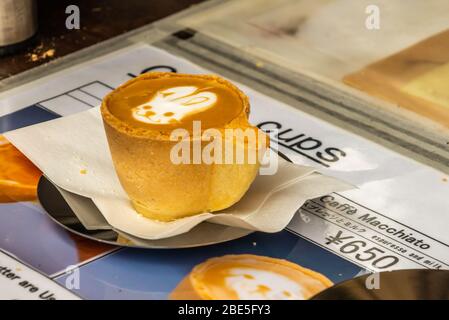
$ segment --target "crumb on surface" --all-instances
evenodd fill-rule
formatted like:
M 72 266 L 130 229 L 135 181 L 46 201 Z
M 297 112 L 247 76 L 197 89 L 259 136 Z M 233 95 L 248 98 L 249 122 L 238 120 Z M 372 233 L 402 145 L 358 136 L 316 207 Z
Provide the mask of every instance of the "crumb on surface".
M 43 60 L 54 57 L 55 55 L 56 50 L 53 48 L 49 48 L 51 49 L 44 50 L 44 46 L 43 43 L 41 43 L 33 49 L 33 51 L 27 54 L 29 61 L 33 62 L 37 62 L 38 61 Z
M 30 59 L 30 60 L 34 62 L 39 60 L 39 58 L 37 54 L 31 54 Z
M 81 169 L 80 172 L 80 174 L 87 174 L 87 170 L 85 169 Z
M 53 57 L 55 53 L 55 49 L 50 49 L 46 51 L 40 56 L 45 59 L 45 58 L 49 57 Z
M 448 182 L 448 178 L 447 177 L 443 177 L 442 180 L 444 182 Z

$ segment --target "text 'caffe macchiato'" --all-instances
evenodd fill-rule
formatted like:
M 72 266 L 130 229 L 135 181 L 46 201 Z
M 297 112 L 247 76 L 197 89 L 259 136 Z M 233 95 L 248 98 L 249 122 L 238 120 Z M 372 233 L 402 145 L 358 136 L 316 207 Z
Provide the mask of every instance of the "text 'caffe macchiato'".
M 204 212 L 211 212 L 225 209 L 241 199 L 257 175 L 261 157 L 266 151 L 269 141 L 268 137 L 248 122 L 249 106 L 248 98 L 236 87 L 228 81 L 213 75 L 195 75 L 155 72 L 151 72 L 140 76 L 127 82 L 106 96 L 103 101 L 101 111 L 113 161 L 121 184 L 128 195 L 136 211 L 148 218 L 164 221 L 168 221 Z

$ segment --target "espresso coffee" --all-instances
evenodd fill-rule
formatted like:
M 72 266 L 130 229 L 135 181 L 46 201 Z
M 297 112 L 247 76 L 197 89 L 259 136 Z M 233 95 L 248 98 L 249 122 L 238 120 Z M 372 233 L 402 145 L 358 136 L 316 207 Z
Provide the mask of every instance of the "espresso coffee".
M 191 77 L 187 78 L 181 75 L 171 74 L 155 79 L 148 79 L 131 83 L 116 91 L 110 96 L 108 107 L 112 115 L 132 126 L 164 131 L 179 128 L 191 129 L 193 121 L 200 121 L 203 129 L 221 126 L 233 120 L 242 112 L 243 102 L 237 93 L 219 79 L 208 79 Z

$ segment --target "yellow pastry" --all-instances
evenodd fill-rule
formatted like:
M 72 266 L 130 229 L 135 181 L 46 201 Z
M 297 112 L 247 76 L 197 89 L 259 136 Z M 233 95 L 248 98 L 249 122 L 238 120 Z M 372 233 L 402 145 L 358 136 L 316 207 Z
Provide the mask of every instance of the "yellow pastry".
M 260 165 L 260 159 L 268 145 L 268 138 L 248 122 L 249 106 L 248 98 L 236 87 L 228 81 L 213 75 L 193 75 L 170 73 L 152 72 L 140 76 L 127 82 L 105 97 L 102 104 L 101 111 L 112 158 L 120 181 L 136 210 L 146 217 L 163 221 L 167 221 L 204 212 L 211 212 L 227 208 L 241 199 L 256 176 Z M 227 133 L 235 131 L 249 134 L 230 138 Z M 218 142 L 215 147 L 211 146 L 211 141 Z M 244 157 L 236 157 L 243 152 Z
M 183 299 L 222 300 L 270 299 L 282 299 L 297 300 L 308 299 L 334 284 L 322 274 L 302 267 L 294 263 L 285 260 L 247 254 L 242 255 L 228 255 L 210 259 L 196 266 L 182 281 L 171 294 L 169 298 L 177 300 Z

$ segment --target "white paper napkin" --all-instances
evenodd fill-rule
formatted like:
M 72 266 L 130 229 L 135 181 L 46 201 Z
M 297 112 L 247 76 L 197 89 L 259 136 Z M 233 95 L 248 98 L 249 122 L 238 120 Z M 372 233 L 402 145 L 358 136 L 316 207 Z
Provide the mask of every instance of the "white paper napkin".
M 235 205 L 218 213 L 204 213 L 170 222 L 160 222 L 143 217 L 134 210 L 120 184 L 114 169 L 98 107 L 87 111 L 5 133 L 6 138 L 31 160 L 50 180 L 60 188 L 85 197 L 90 197 L 110 225 L 131 235 L 144 239 L 160 239 L 174 236 L 187 232 L 195 226 L 204 221 L 266 232 L 276 232 L 282 230 L 289 222 L 297 210 L 306 200 L 333 192 L 350 189 L 352 186 L 337 179 L 319 174 L 313 168 L 298 165 L 279 159 L 279 169 L 275 175 L 264 175 L 258 176 L 244 197 Z

